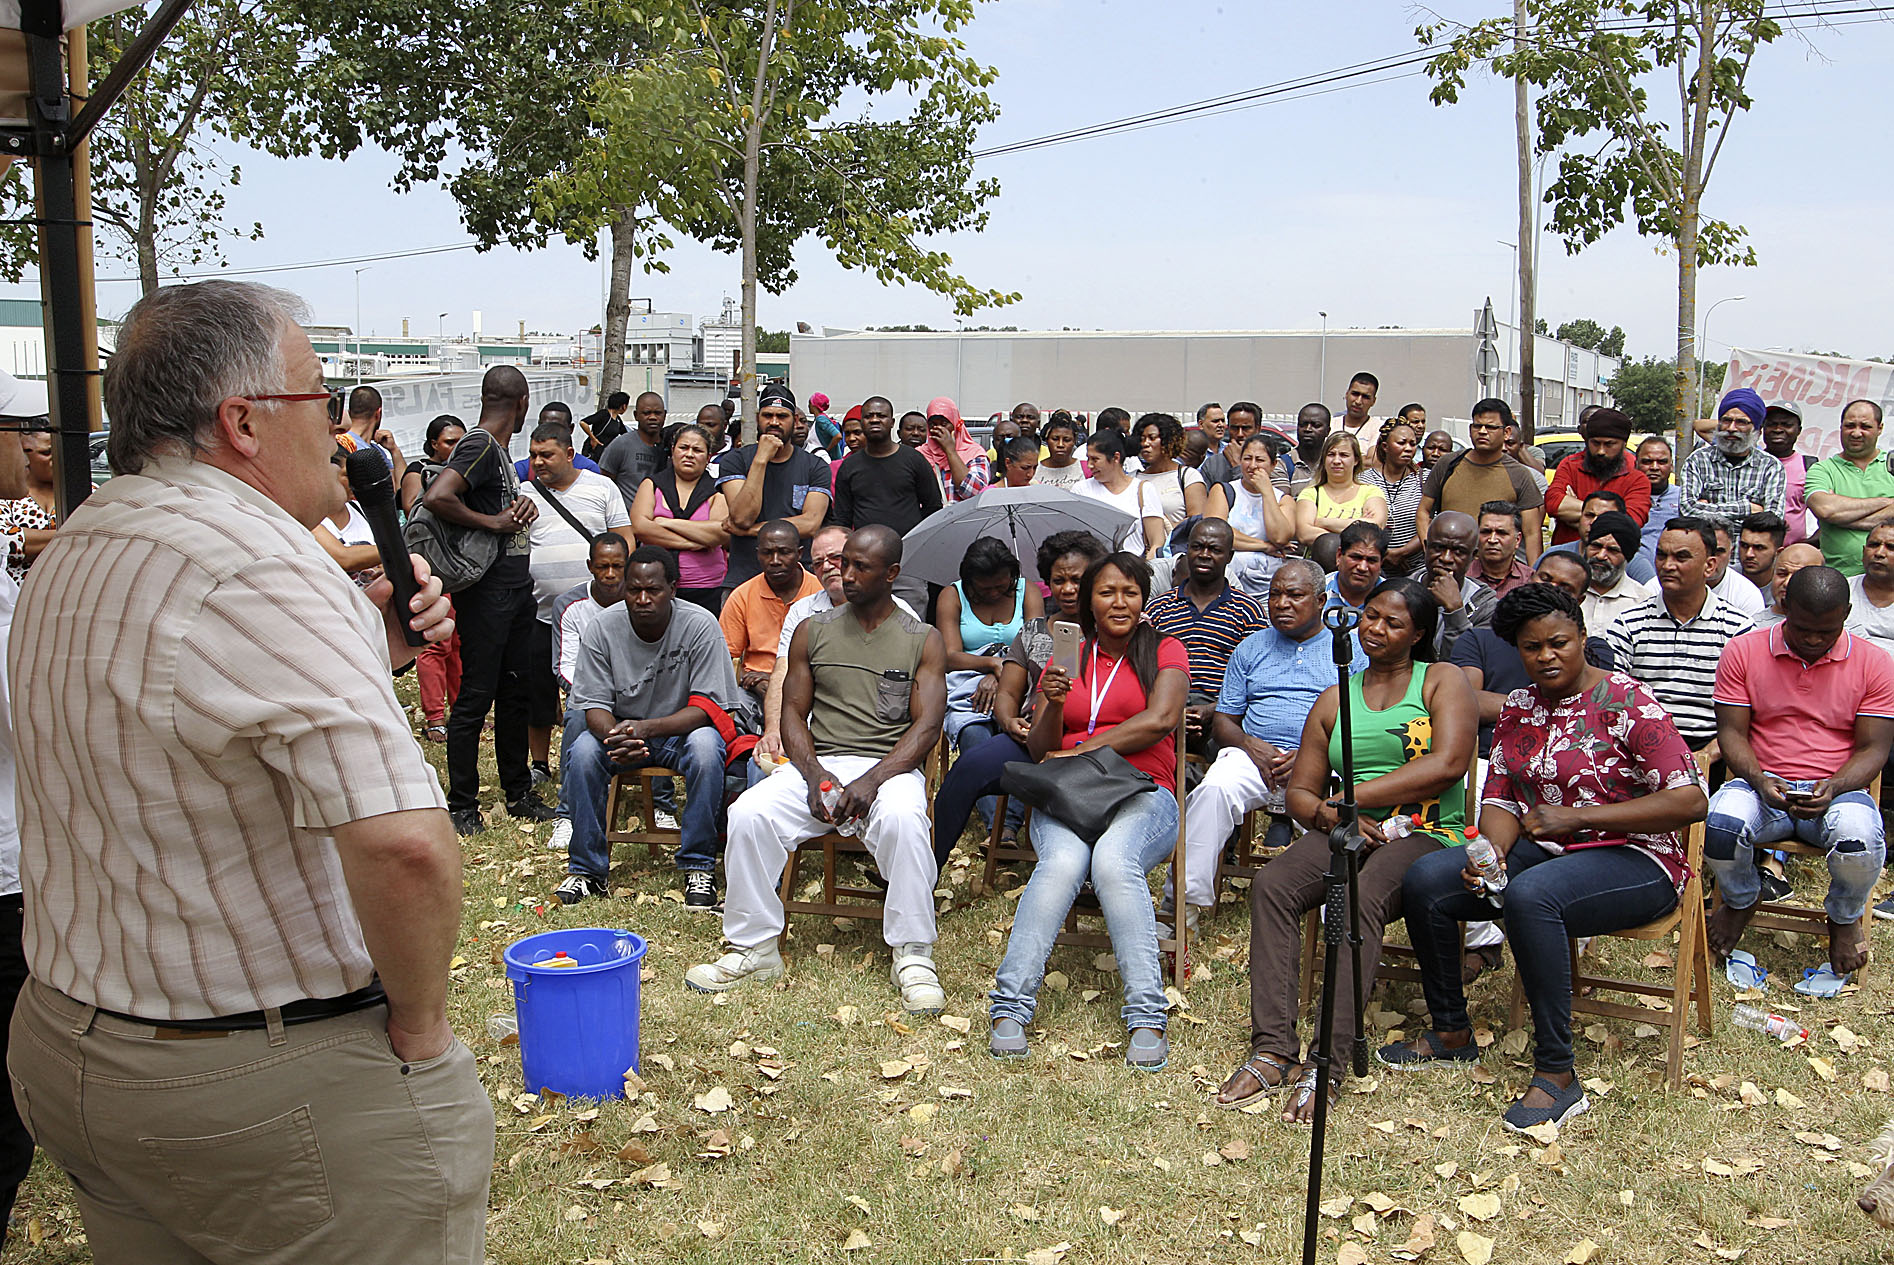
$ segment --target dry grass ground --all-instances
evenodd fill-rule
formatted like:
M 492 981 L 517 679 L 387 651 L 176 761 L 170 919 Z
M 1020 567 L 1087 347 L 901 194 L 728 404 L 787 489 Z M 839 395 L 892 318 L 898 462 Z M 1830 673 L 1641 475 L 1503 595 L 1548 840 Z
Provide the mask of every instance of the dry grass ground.
M 465 941 L 451 999 L 456 1027 L 477 1053 L 500 1120 L 488 1233 L 494 1264 L 665 1262 L 1287 1262 L 1298 1258 L 1308 1135 L 1274 1116 L 1217 1111 L 1209 1095 L 1245 1051 L 1247 998 L 1247 907 L 1231 901 L 1207 924 L 1201 971 L 1174 1020 L 1171 1068 L 1148 1076 L 1121 1064 L 1117 980 L 1088 950 L 1057 950 L 1052 965 L 1067 983 L 1045 994 L 1030 1060 L 1001 1066 L 984 1053 L 985 996 L 1013 905 L 1005 894 L 973 895 L 964 850 L 945 877 L 938 960 L 950 1007 L 938 1021 L 901 1016 L 877 925 L 796 919 L 791 967 L 782 982 L 713 999 L 684 990 L 683 970 L 717 951 L 718 921 L 683 908 L 674 874 L 640 850 L 617 856 L 615 899 L 564 910 L 549 900 L 564 860 L 542 848 L 548 828 L 526 832 L 496 812 L 494 828 L 468 842 Z M 1527 1075 L 1523 1035 L 1505 1028 L 1510 965 L 1475 988 L 1473 1017 L 1493 1035 L 1481 1073 L 1384 1074 L 1349 1087 L 1331 1130 L 1322 1261 L 1539 1262 L 1689 1262 L 1859 1262 L 1894 1259 L 1894 1245 L 1852 1207 L 1873 1162 L 1866 1145 L 1893 1109 L 1886 1057 L 1894 1036 L 1885 942 L 1862 990 L 1829 1003 L 1797 998 L 1778 982 L 1768 997 L 1816 1030 L 1804 1049 L 1729 1027 L 1730 986 L 1716 979 L 1718 1033 L 1685 1055 L 1686 1090 L 1662 1088 L 1663 1043 L 1627 1021 L 1591 1026 L 1581 1044 L 1581 1075 L 1598 1080 L 1592 1108 L 1549 1147 L 1504 1132 L 1497 1117 Z M 517 1049 L 487 1036 L 487 1017 L 512 1009 L 498 950 L 524 933 L 580 925 L 626 926 L 649 939 L 642 1010 L 645 1093 L 637 1100 L 578 1105 L 525 1098 Z M 22 1194 L 6 1262 L 58 1265 L 91 1260 L 64 1178 L 41 1161 Z M 1754 946 L 1780 982 L 1823 956 L 1806 940 Z M 1376 1028 L 1409 1025 L 1416 992 L 1399 985 L 1377 999 Z M 1636 972 L 1647 945 L 1604 948 L 1613 965 Z M 1797 881 L 1814 892 L 1820 877 L 1804 866 Z

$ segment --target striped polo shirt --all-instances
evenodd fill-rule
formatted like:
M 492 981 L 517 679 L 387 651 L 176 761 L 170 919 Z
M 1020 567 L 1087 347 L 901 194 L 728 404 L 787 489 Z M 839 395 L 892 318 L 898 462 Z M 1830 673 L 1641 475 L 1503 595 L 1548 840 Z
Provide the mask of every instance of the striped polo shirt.
M 1201 611 L 1183 591 L 1182 585 L 1157 596 L 1146 609 L 1146 619 L 1163 634 L 1177 638 L 1187 649 L 1191 692 L 1215 699 L 1220 695 L 1231 655 L 1246 638 L 1270 625 L 1265 607 L 1256 599 L 1226 584 L 1224 592 Z
M 1719 661 L 1725 646 L 1735 637 L 1752 629 L 1751 618 L 1707 590 L 1703 607 L 1694 619 L 1681 623 L 1672 616 L 1661 593 L 1620 613 L 1605 629 L 1604 638 L 1612 650 L 1614 667 L 1642 682 L 1671 714 L 1679 733 L 1693 750 L 1700 750 L 1718 735 L 1713 695 Z
M 385 623 L 301 524 L 256 488 L 203 462 L 169 456 L 111 481 L 74 513 L 36 561 L 16 612 L 8 661 L 18 756 L 25 955 L 34 978 L 80 1002 L 158 1022 L 228 1015 L 346 994 L 370 984 L 374 973 L 332 834 L 337 827 L 394 812 L 445 807 L 441 791 L 392 689 Z

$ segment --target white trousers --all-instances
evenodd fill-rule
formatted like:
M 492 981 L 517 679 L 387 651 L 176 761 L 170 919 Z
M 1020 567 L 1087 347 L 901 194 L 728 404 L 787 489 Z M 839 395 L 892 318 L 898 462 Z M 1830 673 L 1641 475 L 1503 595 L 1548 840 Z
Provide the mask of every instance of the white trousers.
M 725 939 L 738 948 L 754 948 L 780 935 L 786 921 L 778 887 L 790 850 L 831 830 L 809 812 L 805 780 L 793 766 L 786 765 L 743 793 L 729 809 L 728 842 L 724 858 L 727 886 L 723 920 Z M 934 859 L 924 775 L 914 769 L 882 784 L 860 834 L 881 875 L 888 881 L 882 930 L 887 944 L 932 943 L 937 939 L 933 892 L 938 873 Z M 876 758 L 833 755 L 821 761 L 842 786 L 875 766 Z

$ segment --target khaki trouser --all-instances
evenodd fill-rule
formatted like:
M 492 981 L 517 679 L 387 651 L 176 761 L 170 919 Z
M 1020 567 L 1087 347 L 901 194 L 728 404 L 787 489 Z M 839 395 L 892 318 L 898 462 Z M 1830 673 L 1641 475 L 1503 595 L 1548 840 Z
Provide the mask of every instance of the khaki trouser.
M 406 1065 L 394 1054 L 385 1032 L 386 1006 L 272 1030 L 198 1034 L 113 1018 L 30 979 L 13 1014 L 8 1061 L 16 1102 L 34 1138 L 73 1181 L 91 1249 L 100 1265 L 163 1265 L 332 1261 L 351 1265 L 481 1263 L 493 1151 L 493 1113 L 468 1049 L 458 1041 L 438 1059 Z

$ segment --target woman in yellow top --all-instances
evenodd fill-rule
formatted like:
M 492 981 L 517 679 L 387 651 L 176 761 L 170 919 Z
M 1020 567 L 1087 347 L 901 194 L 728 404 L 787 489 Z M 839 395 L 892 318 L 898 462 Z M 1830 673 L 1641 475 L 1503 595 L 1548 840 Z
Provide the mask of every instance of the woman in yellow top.
M 1388 516 L 1388 505 L 1384 494 L 1378 489 L 1357 481 L 1363 466 L 1360 444 L 1351 434 L 1339 431 L 1330 436 L 1324 445 L 1315 482 L 1298 494 L 1296 508 L 1297 540 L 1311 545 L 1323 535 L 1342 531 L 1354 520 L 1367 520 L 1385 529 Z

